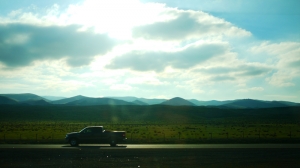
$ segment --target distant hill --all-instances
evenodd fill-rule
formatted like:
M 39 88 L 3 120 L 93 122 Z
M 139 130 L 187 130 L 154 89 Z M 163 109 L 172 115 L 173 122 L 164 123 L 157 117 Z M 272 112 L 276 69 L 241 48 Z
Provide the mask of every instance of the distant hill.
M 18 101 L 15 100 L 11 98 L 5 96 L 1 96 L 0 94 L 0 104 L 4 104 L 11 105 L 18 104 Z
M 132 103 L 139 105 L 148 105 L 148 104 L 138 100 L 134 100 L 136 101 L 132 101 Z
M 162 102 L 161 105 L 165 105 L 178 106 L 195 106 L 195 104 L 191 103 L 191 102 L 179 97 L 174 97 L 176 98 L 173 98 L 169 100 Z
M 113 118 L 117 118 L 117 121 L 126 122 L 141 122 L 145 123 L 150 122 L 168 122 L 176 124 L 181 123 L 185 124 L 188 123 L 195 123 L 210 124 L 216 121 L 225 122 L 229 121 L 238 122 L 242 122 L 246 120 L 250 123 L 255 123 L 259 121 L 267 121 L 267 123 L 276 123 L 280 122 L 286 124 L 287 122 L 298 123 L 300 116 L 300 107 L 281 107 L 277 108 L 249 109 L 223 109 L 215 107 L 187 106 L 170 106 L 162 105 L 140 106 L 137 105 L 133 106 L 112 106 L 110 105 L 96 106 L 23 106 L 0 105 L 0 122 L 3 121 L 50 121 L 48 120 L 57 121 L 64 121 L 95 122 L 102 122 L 111 123 Z
M 54 104 L 66 104 L 74 101 L 79 100 L 86 98 L 89 98 L 81 95 L 77 95 L 77 96 L 72 97 L 59 100 L 53 101 L 51 102 Z
M 132 102 L 138 99 L 137 97 L 130 96 L 126 96 L 124 97 L 103 97 L 106 98 L 110 98 L 114 99 L 121 100 L 129 102 Z
M 29 93 L 24 93 L 22 94 L 0 94 L 0 96 L 5 96 L 12 99 L 19 101 L 19 102 L 33 100 L 41 100 L 50 101 L 46 99 L 37 95 Z
M 293 106 L 300 106 L 300 103 L 296 103 L 287 101 L 270 101 L 247 99 L 228 100 L 222 101 L 215 100 L 205 101 L 201 101 L 194 99 L 186 100 L 182 98 L 178 97 L 169 100 L 165 99 L 157 99 L 139 98 L 132 96 L 116 97 L 93 98 L 80 95 L 68 98 L 51 96 L 44 96 L 42 97 L 34 94 L 28 93 L 24 93 L 22 94 L 0 94 L 0 104 L 23 105 L 52 105 L 81 105 L 85 106 L 92 105 L 160 105 L 183 106 L 197 106 L 216 107 L 224 109 L 241 108 L 241 109 L 250 108 L 271 108 Z
M 41 106 L 48 105 L 52 105 L 52 104 L 44 100 L 30 100 L 26 101 L 23 101 L 18 104 L 29 105 L 37 105 Z
M 300 106 L 300 103 L 297 103 L 285 101 L 277 101 L 280 103 L 284 104 L 288 106 Z
M 156 98 L 153 99 L 141 98 L 136 99 L 140 101 L 148 104 L 151 105 L 159 104 L 167 100 L 168 99 L 154 99 Z
M 68 105 L 73 105 L 82 106 L 99 105 L 136 105 L 136 104 L 128 102 L 121 100 L 114 99 L 108 98 L 91 98 L 85 97 L 87 98 L 82 98 L 78 100 L 73 101 L 65 104 Z
M 198 106 L 218 106 L 226 104 L 233 102 L 235 101 L 233 100 L 219 101 L 215 100 L 205 101 L 201 101 L 194 99 L 190 99 L 192 100 L 188 100 Z
M 137 101 L 145 103 L 148 105 L 160 104 L 161 103 L 167 100 L 168 99 L 154 99 L 156 98 L 152 99 L 144 98 L 139 98 L 131 96 L 128 96 L 124 97 L 108 97 L 106 98 L 111 98 L 119 100 L 121 100 L 129 102 L 133 102 L 137 100 Z
M 223 106 L 231 108 L 268 108 L 281 107 L 285 107 L 289 106 L 278 101 L 265 101 L 249 99 L 243 99 L 241 100 L 237 100 L 233 102 L 222 105 Z
M 41 96 L 44 98 L 48 100 L 53 101 L 64 99 L 67 97 L 65 97 L 51 96 Z

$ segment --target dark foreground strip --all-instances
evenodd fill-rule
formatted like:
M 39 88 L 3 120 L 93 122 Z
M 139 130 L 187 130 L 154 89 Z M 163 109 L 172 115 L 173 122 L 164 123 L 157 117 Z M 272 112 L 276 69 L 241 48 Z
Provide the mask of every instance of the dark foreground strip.
M 0 167 L 64 167 L 141 167 L 219 167 L 290 167 L 299 167 L 300 163 L 300 150 L 291 148 L 271 149 L 232 149 L 228 148 L 220 149 L 130 149 L 124 148 L 108 149 L 96 147 L 88 147 L 84 148 L 77 148 L 70 150 L 69 148 L 53 149 L 40 149 L 36 148 L 32 149 L 24 148 L 0 148 Z

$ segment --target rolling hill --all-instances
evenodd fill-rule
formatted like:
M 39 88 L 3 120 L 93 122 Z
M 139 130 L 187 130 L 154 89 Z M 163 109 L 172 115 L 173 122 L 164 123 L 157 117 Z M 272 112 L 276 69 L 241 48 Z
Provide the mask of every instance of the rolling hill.
M 233 102 L 235 101 L 233 100 L 219 101 L 215 100 L 205 101 L 201 101 L 194 99 L 190 99 L 192 100 L 187 100 L 198 106 L 219 106 Z
M 0 96 L 4 96 L 18 101 L 20 102 L 25 101 L 37 100 L 41 100 L 50 101 L 40 96 L 34 94 L 28 93 L 24 93 L 22 94 L 0 94 Z
M 289 106 L 278 101 L 265 101 L 249 99 L 243 99 L 241 100 L 237 100 L 233 102 L 222 105 L 223 107 L 234 108 L 269 108 L 281 107 L 285 107 Z
M 148 104 L 151 105 L 159 104 L 167 100 L 168 99 L 152 99 L 142 98 L 138 98 L 138 100 Z
M 165 105 L 178 106 L 194 106 L 196 105 L 184 99 L 179 97 L 174 97 L 176 98 L 173 98 L 169 100 L 162 102 L 161 105 Z
M 219 122 L 230 121 L 239 122 L 244 120 L 248 120 L 248 122 L 256 122 L 260 120 L 282 122 L 282 123 L 289 122 L 299 122 L 300 114 L 300 107 L 282 107 L 276 108 L 254 109 L 222 109 L 215 107 L 191 106 L 168 106 L 164 105 L 142 106 L 131 106 L 133 105 L 117 106 L 104 105 L 100 106 L 22 106 L 0 105 L 1 109 L 0 116 L 0 121 L 30 121 L 34 120 L 39 121 L 43 120 L 46 121 L 77 121 L 84 122 L 82 121 L 93 122 L 113 122 L 112 117 L 119 121 L 134 122 L 138 121 L 143 122 L 160 122 L 183 123 L 190 123 L 199 122 L 208 124 L 213 121 L 221 121 Z
M 106 98 L 111 98 L 125 101 L 130 102 L 132 102 L 138 100 L 139 102 L 143 102 L 147 104 L 148 105 L 160 104 L 161 103 L 167 100 L 168 99 L 152 99 L 144 98 L 140 98 L 129 96 L 127 97 L 108 97 Z
M 126 96 L 124 97 L 106 97 L 104 98 L 109 98 L 114 99 L 121 100 L 129 102 L 132 102 L 138 99 L 137 97 L 130 96 Z
M 48 100 L 53 101 L 64 99 L 67 97 L 65 97 L 51 96 L 41 96 L 44 98 Z
M 116 105 L 136 105 L 136 104 L 128 102 L 121 100 L 114 99 L 108 98 L 92 98 L 84 97 L 86 98 L 81 98 L 81 99 L 70 102 L 65 104 L 66 105 L 70 105 L 83 106 L 100 105 L 113 105 L 111 106 Z
M 66 105 L 70 106 L 74 105 L 78 106 L 101 105 L 136 105 L 145 106 L 158 105 L 181 106 L 200 106 L 224 108 L 239 108 L 243 109 L 248 108 L 271 108 L 293 106 L 300 106 L 300 103 L 297 103 L 285 101 L 268 101 L 248 99 L 229 100 L 221 101 L 215 100 L 205 101 L 201 101 L 194 99 L 188 100 L 178 97 L 173 98 L 169 100 L 165 99 L 155 99 L 139 98 L 131 96 L 123 97 L 115 97 L 93 98 L 80 95 L 68 98 L 48 96 L 46 96 L 50 99 L 54 99 L 52 102 L 44 97 L 29 93 L 25 93 L 23 94 L 0 94 L 0 104 L 23 105 L 40 105 L 38 106 L 47 105 Z M 56 98 L 61 100 L 55 100 Z
M 0 104 L 11 105 L 18 104 L 18 101 L 15 100 L 5 96 L 1 96 L 0 94 Z
M 59 100 L 53 101 L 51 102 L 54 104 L 66 104 L 74 101 L 79 100 L 86 98 L 89 98 L 81 95 L 77 95 L 77 96 L 72 97 Z
M 134 100 L 136 101 L 132 101 L 132 103 L 139 105 L 148 105 L 148 104 L 138 100 Z
M 28 101 L 23 101 L 18 104 L 27 105 L 34 105 L 43 106 L 52 105 L 52 104 L 44 100 L 26 100 Z

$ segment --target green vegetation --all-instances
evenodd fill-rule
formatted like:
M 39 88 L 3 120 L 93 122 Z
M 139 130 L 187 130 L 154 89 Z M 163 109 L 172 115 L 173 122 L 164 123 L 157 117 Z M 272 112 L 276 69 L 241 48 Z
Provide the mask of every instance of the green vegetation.
M 0 117 L 0 143 L 64 143 L 65 133 L 78 131 L 87 126 L 96 125 L 102 125 L 108 130 L 121 130 L 127 132 L 128 143 L 255 143 L 272 142 L 276 143 L 285 142 L 294 142 L 298 143 L 300 139 L 300 107 L 247 110 L 209 108 L 201 107 L 185 107 L 163 106 L 91 106 L 85 107 L 63 106 L 1 106 Z

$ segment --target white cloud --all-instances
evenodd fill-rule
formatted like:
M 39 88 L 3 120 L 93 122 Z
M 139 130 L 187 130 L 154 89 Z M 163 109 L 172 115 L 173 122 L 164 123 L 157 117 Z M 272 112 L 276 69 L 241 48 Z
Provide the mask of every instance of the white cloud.
M 300 42 L 284 42 L 280 43 L 264 42 L 251 48 L 246 48 L 260 42 L 252 38 L 250 32 L 227 21 L 201 11 L 183 10 L 167 7 L 163 4 L 155 3 L 143 3 L 136 0 L 125 1 L 121 0 L 87 0 L 63 8 L 55 4 L 47 10 L 34 6 L 10 12 L 7 16 L 0 16 L 0 75 L 2 91 L 6 89 L 12 90 L 7 84 L 27 90 L 41 90 L 52 92 L 72 93 L 94 89 L 89 92 L 95 96 L 99 93 L 104 96 L 111 95 L 129 95 L 145 97 L 151 97 L 183 96 L 209 99 L 205 96 L 214 96 L 218 95 L 224 98 L 230 94 L 243 95 L 243 93 L 270 93 L 266 85 L 270 84 L 281 87 L 297 86 L 300 72 Z M 261 86 L 256 84 L 256 80 L 260 80 Z
M 166 83 L 164 82 L 163 82 L 153 76 L 149 75 L 146 75 L 146 74 L 142 76 L 128 77 L 125 81 L 126 84 L 143 85 L 163 85 Z
M 251 88 L 246 88 L 237 90 L 236 92 L 240 92 L 244 93 L 251 92 L 261 92 L 265 90 L 264 88 L 260 87 L 253 87 Z
M 277 43 L 263 42 L 261 45 L 253 47 L 251 51 L 256 54 L 260 54 L 261 53 L 269 55 L 273 60 L 274 64 L 275 62 L 274 69 L 277 71 L 270 77 L 266 78 L 266 82 L 267 81 L 271 84 L 280 87 L 286 87 L 293 86 L 297 85 L 291 81 L 296 78 L 300 77 L 300 56 L 299 58 L 300 52 L 300 43 L 296 42 L 285 42 Z
M 120 56 L 114 58 L 111 63 L 106 68 L 117 69 L 122 69 L 126 68 L 135 70 L 140 71 L 163 71 L 166 67 L 170 66 L 174 68 L 181 69 L 187 69 L 192 67 L 200 63 L 223 54 L 227 52 L 228 48 L 226 43 L 215 42 L 207 43 L 199 42 L 201 43 L 194 43 L 189 45 L 176 51 L 171 52 L 155 51 L 133 51 Z
M 218 18 L 212 16 L 206 13 L 200 11 L 180 10 L 172 8 L 166 12 L 161 15 L 170 15 L 170 14 L 174 16 L 174 18 L 170 20 L 156 22 L 151 24 L 139 26 L 133 29 L 133 36 L 139 38 L 137 37 L 142 37 L 147 39 L 168 40 L 178 40 L 197 39 L 206 37 L 217 36 L 224 36 L 244 37 L 251 36 L 251 33 L 240 28 L 236 27 L 230 23 Z
M 292 77 L 298 76 L 298 74 L 292 74 L 290 73 L 292 72 L 288 71 L 279 70 L 279 71 L 275 73 L 270 77 L 266 78 L 266 81 L 273 85 L 280 87 L 285 87 L 294 86 L 296 85 L 292 82 L 290 81 L 294 78 Z
M 54 26 L 81 25 L 81 30 L 85 30 L 91 28 L 98 33 L 107 33 L 112 37 L 120 39 L 132 39 L 132 33 L 134 37 L 159 38 L 164 38 L 163 40 L 173 39 L 182 40 L 196 37 L 215 36 L 250 36 L 251 33 L 235 26 L 230 23 L 200 11 L 184 10 L 179 10 L 175 8 L 170 8 L 160 3 L 143 3 L 136 0 L 100 0 L 86 0 L 81 3 L 71 5 L 64 9 L 56 4 L 46 10 L 36 10 L 37 6 L 34 10 L 24 10 L 20 9 L 12 12 L 5 17 L 0 17 L 0 23 L 16 23 L 29 24 L 39 26 Z
M 132 89 L 133 88 L 129 85 L 125 84 L 115 84 L 111 86 L 110 87 L 111 90 L 116 90 L 127 91 Z
M 297 97 L 298 96 L 290 95 L 285 95 L 276 94 L 272 95 L 265 95 L 268 97 L 273 98 L 271 99 L 275 100 L 282 99 L 280 100 L 287 99 L 296 99 Z

